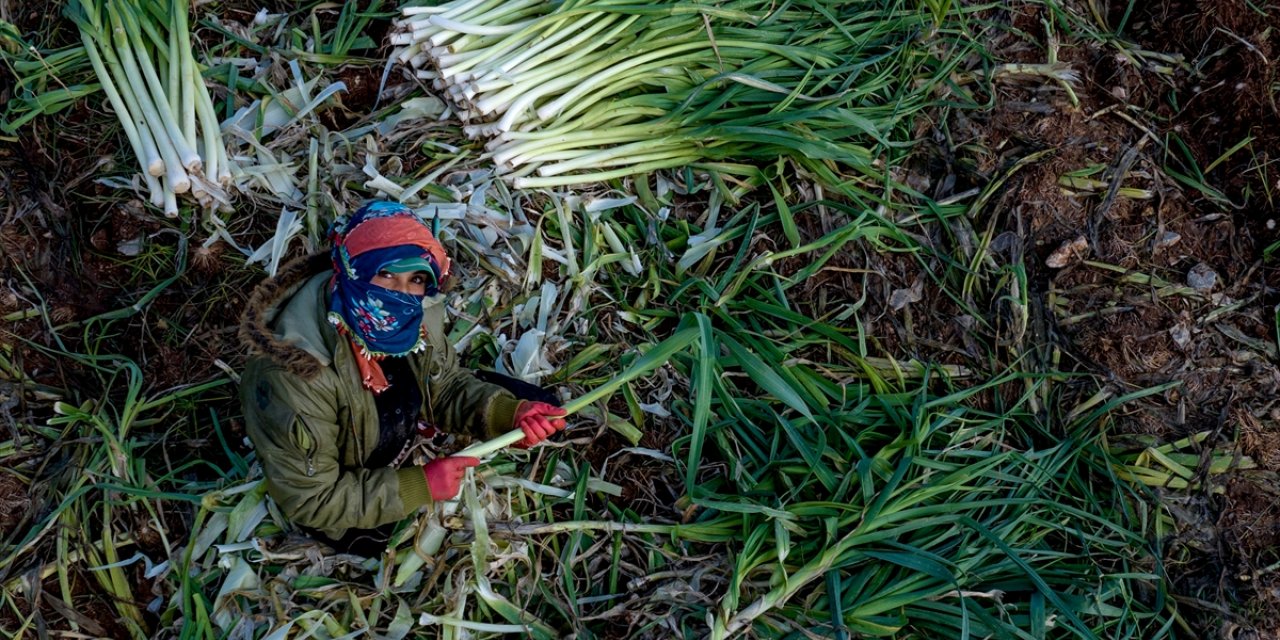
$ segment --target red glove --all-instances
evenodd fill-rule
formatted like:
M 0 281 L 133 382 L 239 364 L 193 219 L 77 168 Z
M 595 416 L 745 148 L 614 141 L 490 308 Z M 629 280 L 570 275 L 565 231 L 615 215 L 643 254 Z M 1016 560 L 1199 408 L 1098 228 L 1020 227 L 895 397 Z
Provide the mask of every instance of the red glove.
M 462 456 L 454 456 L 435 459 L 423 466 L 423 471 L 433 500 L 438 501 L 450 500 L 457 496 L 466 469 L 477 466 L 480 462 L 479 458 Z
M 525 439 L 513 445 L 519 448 L 529 448 L 539 443 L 567 426 L 566 421 L 561 417 L 567 415 L 564 410 L 547 403 L 532 401 L 522 401 L 515 414 L 514 426 L 524 431 Z

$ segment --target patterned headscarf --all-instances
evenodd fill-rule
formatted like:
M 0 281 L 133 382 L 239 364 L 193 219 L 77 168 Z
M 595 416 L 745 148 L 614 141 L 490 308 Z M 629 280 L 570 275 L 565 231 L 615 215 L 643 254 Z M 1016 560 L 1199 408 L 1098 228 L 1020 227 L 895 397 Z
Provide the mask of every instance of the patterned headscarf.
M 449 270 L 449 261 L 441 245 L 433 236 L 425 222 L 402 204 L 375 200 L 350 215 L 339 217 L 330 228 L 334 273 L 328 318 L 351 342 L 364 384 L 376 394 L 389 386 L 376 360 L 389 356 L 402 356 L 422 350 L 426 345 L 422 305 L 423 297 L 390 290 L 372 283 L 373 278 L 383 270 L 400 270 L 397 265 L 421 266 L 433 280 L 427 286 L 427 295 L 437 294 L 439 283 Z

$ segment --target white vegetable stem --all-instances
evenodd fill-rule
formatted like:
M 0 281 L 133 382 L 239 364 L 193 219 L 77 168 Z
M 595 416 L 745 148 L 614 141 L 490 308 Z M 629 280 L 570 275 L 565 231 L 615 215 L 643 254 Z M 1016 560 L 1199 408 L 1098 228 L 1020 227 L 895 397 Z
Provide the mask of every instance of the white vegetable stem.
M 516 429 L 496 438 L 480 443 L 472 445 L 453 455 L 481 458 L 493 454 L 500 450 L 511 446 L 525 438 L 524 432 L 520 429 Z
M 122 44 L 129 44 L 135 49 L 143 76 L 150 91 L 154 104 L 162 107 L 159 112 L 161 124 L 184 168 L 190 171 L 200 171 L 202 164 L 199 155 L 189 146 L 183 133 L 172 114 L 163 108 L 168 102 L 166 94 L 157 74 L 154 66 L 143 45 L 141 30 L 137 22 L 138 17 L 126 6 L 118 13 L 123 20 L 127 38 Z M 172 56 L 181 56 L 180 52 L 172 52 Z
M 163 183 L 162 204 L 164 213 L 166 217 L 173 218 L 177 216 L 179 211 L 174 188 L 172 188 L 166 176 Z
M 102 87 L 112 107 L 116 112 L 128 139 L 141 166 L 143 174 L 151 191 L 153 203 L 160 205 L 156 200 L 159 194 L 159 184 L 154 177 L 163 172 L 163 163 L 148 132 L 139 130 L 138 124 L 135 120 L 137 109 L 130 109 L 116 87 L 111 74 L 107 71 L 92 39 L 88 34 L 82 31 L 81 36 L 88 57 L 95 72 L 101 80 Z
M 429 19 L 431 23 L 446 29 L 466 34 L 477 35 L 503 35 L 517 32 L 526 27 L 528 23 L 518 23 L 510 25 L 498 26 L 473 25 L 459 22 L 440 16 L 434 16 Z
M 171 57 L 179 60 L 181 73 L 181 116 L 183 120 L 183 131 L 188 146 L 195 148 L 197 144 L 197 131 L 196 127 L 198 94 L 204 93 L 207 98 L 207 91 L 201 82 L 197 84 L 199 77 L 192 52 L 192 46 L 188 23 L 188 8 L 186 0 L 173 0 L 173 32 L 177 34 L 178 50 L 170 53 Z M 211 179 L 216 178 L 216 169 L 206 170 L 206 175 Z M 214 161 L 206 155 L 205 162 Z
M 175 54 L 179 49 L 178 34 L 176 28 L 170 28 L 168 36 L 168 48 L 167 83 L 165 87 L 167 94 L 169 111 L 176 117 L 182 113 L 181 68 L 182 57 Z
M 112 108 L 117 114 L 130 144 L 141 165 L 152 203 L 170 217 L 179 214 L 178 194 L 189 193 L 203 208 L 228 207 L 227 194 L 217 187 L 231 184 L 233 165 L 228 159 L 216 112 L 195 59 L 189 22 L 191 0 L 73 0 L 79 10 L 73 12 L 87 55 Z
M 128 84 L 145 118 L 149 130 L 155 137 L 160 156 L 163 160 L 165 173 L 168 179 L 168 185 L 176 193 L 183 193 L 189 190 L 191 185 L 173 142 L 167 131 L 161 114 L 157 112 L 155 103 L 149 95 L 133 54 L 125 28 L 119 13 L 113 4 L 108 6 L 116 50 L 128 80 Z

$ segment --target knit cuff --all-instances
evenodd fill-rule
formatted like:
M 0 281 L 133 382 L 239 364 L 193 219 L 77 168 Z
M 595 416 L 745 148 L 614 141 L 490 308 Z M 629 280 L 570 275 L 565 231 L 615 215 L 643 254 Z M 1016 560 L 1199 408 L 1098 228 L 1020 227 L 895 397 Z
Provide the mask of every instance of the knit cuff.
M 427 483 L 424 470 L 421 466 L 413 465 L 396 470 L 398 481 L 398 493 L 404 507 L 406 515 L 411 515 L 421 507 L 432 505 L 432 500 L 429 487 Z
M 511 431 L 514 427 L 515 415 L 521 400 L 508 392 L 504 391 L 497 394 L 491 399 L 488 414 L 488 420 L 485 426 L 487 438 L 493 438 Z

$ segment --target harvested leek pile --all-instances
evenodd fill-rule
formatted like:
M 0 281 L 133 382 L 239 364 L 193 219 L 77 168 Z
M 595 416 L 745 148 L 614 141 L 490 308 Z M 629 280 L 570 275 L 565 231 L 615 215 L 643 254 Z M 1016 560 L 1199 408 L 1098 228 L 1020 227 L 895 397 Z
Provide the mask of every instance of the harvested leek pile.
M 847 195 L 856 195 L 864 184 L 882 182 L 884 159 L 898 157 L 916 113 L 937 101 L 936 87 L 943 83 L 973 42 L 950 43 L 951 18 L 962 10 L 926 11 L 912 2 L 861 3 L 738 1 L 713 5 L 682 1 L 644 2 L 457 0 L 438 6 L 407 6 L 393 42 L 402 46 L 395 58 L 420 70 L 416 73 L 450 98 L 471 137 L 489 140 L 486 147 L 495 164 L 519 187 L 579 185 L 661 169 L 695 164 L 752 181 L 757 171 L 737 163 L 790 157 Z M 920 46 L 928 39 L 938 55 L 926 55 Z M 850 171 L 855 175 L 850 184 L 841 176 Z
M 231 173 L 218 122 L 209 94 L 194 60 L 188 21 L 189 6 L 185 0 L 79 0 L 68 5 L 68 11 L 77 23 L 88 58 L 140 164 L 152 203 L 171 217 L 178 214 L 177 196 L 189 192 L 202 207 L 230 206 L 223 189 L 231 182 Z

